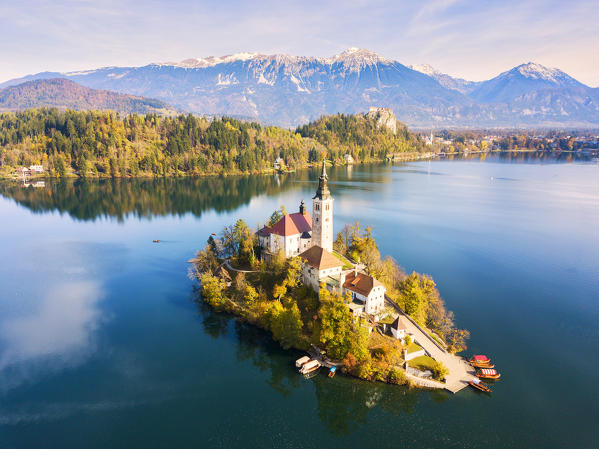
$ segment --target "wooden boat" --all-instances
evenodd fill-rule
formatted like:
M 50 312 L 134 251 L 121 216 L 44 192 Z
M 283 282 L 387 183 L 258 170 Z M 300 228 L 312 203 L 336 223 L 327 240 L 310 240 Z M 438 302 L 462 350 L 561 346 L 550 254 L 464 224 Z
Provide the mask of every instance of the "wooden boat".
M 300 373 L 305 375 L 314 372 L 319 369 L 321 365 L 320 364 L 317 360 L 311 360 L 303 364 L 299 370 Z
M 491 360 L 485 355 L 475 355 L 469 359 L 469 363 L 485 364 L 487 365 L 491 363 Z
M 309 361 L 310 361 L 310 357 L 306 356 L 304 356 L 295 361 L 296 368 L 300 368 L 306 363 Z
M 161 241 L 157 239 L 154 239 L 153 241 L 154 243 L 158 243 Z
M 480 368 L 488 368 L 490 369 L 495 368 L 495 365 L 486 363 L 483 363 L 470 361 L 470 363 L 473 367 Z
M 335 376 L 337 367 L 336 366 L 332 366 L 334 367 L 331 367 L 329 372 L 328 377 L 332 378 L 333 377 Z
M 485 368 L 481 368 L 477 371 L 476 375 L 477 377 L 485 379 L 490 379 L 497 380 L 502 376 L 494 369 Z
M 468 381 L 469 385 L 470 385 L 476 389 L 477 389 L 486 393 L 491 393 L 492 390 L 489 387 L 489 386 L 478 379 L 474 379 L 476 380 Z

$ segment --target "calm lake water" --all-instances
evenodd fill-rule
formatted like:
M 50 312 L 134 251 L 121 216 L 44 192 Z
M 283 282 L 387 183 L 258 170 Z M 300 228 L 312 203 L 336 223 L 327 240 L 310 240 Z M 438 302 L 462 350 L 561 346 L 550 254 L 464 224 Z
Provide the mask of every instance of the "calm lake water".
M 163 448 L 167 447 L 262 448 L 408 447 L 413 448 L 595 448 L 599 445 L 599 165 L 595 162 L 531 157 L 494 156 L 486 158 L 330 169 L 330 187 L 335 199 L 335 229 L 355 220 L 372 225 L 382 253 L 391 255 L 408 271 L 415 270 L 432 274 L 458 325 L 472 331 L 467 354 L 482 352 L 492 356 L 503 376 L 490 398 L 467 389 L 455 395 L 364 382 L 340 376 L 302 379 L 292 366 L 298 353 L 282 351 L 266 334 L 198 304 L 193 283 L 187 279 L 187 261 L 212 233 L 240 217 L 255 226 L 281 204 L 294 211 L 303 198 L 309 204 L 316 186 L 316 170 L 287 175 L 230 178 L 47 183 L 46 188 L 24 188 L 8 183 L 0 184 L 0 448 Z

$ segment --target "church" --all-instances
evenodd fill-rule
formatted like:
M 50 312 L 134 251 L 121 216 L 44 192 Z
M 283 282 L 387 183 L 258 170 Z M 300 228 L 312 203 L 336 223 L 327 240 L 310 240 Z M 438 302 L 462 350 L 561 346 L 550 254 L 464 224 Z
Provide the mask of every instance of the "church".
M 287 214 L 271 227 L 265 226 L 257 232 L 259 243 L 263 253 L 272 255 L 282 251 L 287 258 L 299 256 L 303 261 L 302 272 L 302 281 L 318 292 L 322 283 L 327 289 L 341 294 L 350 293 L 352 300 L 350 308 L 355 315 L 366 314 L 375 316 L 384 309 L 385 286 L 372 277 L 353 268 L 344 270 L 345 262 L 333 252 L 333 200 L 329 188 L 325 164 L 323 163 L 317 190 L 313 200 L 311 217 L 302 200 L 298 212 Z
M 328 187 L 328 179 L 324 162 L 319 180 L 319 184 L 316 194 L 313 198 L 313 217 L 308 212 L 303 201 L 300 203 L 299 212 L 287 214 L 270 228 L 266 226 L 258 231 L 259 242 L 262 249 L 272 254 L 282 251 L 286 257 L 294 257 L 314 246 L 319 246 L 329 252 L 333 251 L 333 200 Z

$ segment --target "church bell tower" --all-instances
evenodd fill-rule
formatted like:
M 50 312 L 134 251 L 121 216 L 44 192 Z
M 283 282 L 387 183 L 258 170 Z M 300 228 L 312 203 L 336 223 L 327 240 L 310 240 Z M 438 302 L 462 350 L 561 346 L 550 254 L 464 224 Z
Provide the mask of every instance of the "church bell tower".
M 313 221 L 312 246 L 317 245 L 331 252 L 333 248 L 333 199 L 328 188 L 328 177 L 326 173 L 325 162 L 323 161 L 322 171 L 320 175 L 318 188 L 316 194 L 313 198 Z

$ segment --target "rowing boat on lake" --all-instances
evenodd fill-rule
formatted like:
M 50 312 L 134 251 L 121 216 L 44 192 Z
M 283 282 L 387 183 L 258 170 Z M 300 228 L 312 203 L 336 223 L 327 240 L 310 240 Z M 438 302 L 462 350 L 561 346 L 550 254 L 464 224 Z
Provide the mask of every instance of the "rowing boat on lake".
M 469 380 L 469 385 L 470 385 L 476 389 L 477 389 L 486 393 L 491 393 L 492 390 L 489 387 L 489 386 L 478 379 L 474 379 L 470 381 Z
M 495 369 L 483 368 L 482 368 L 477 371 L 476 376 L 482 379 L 487 379 L 498 380 L 501 376 Z

